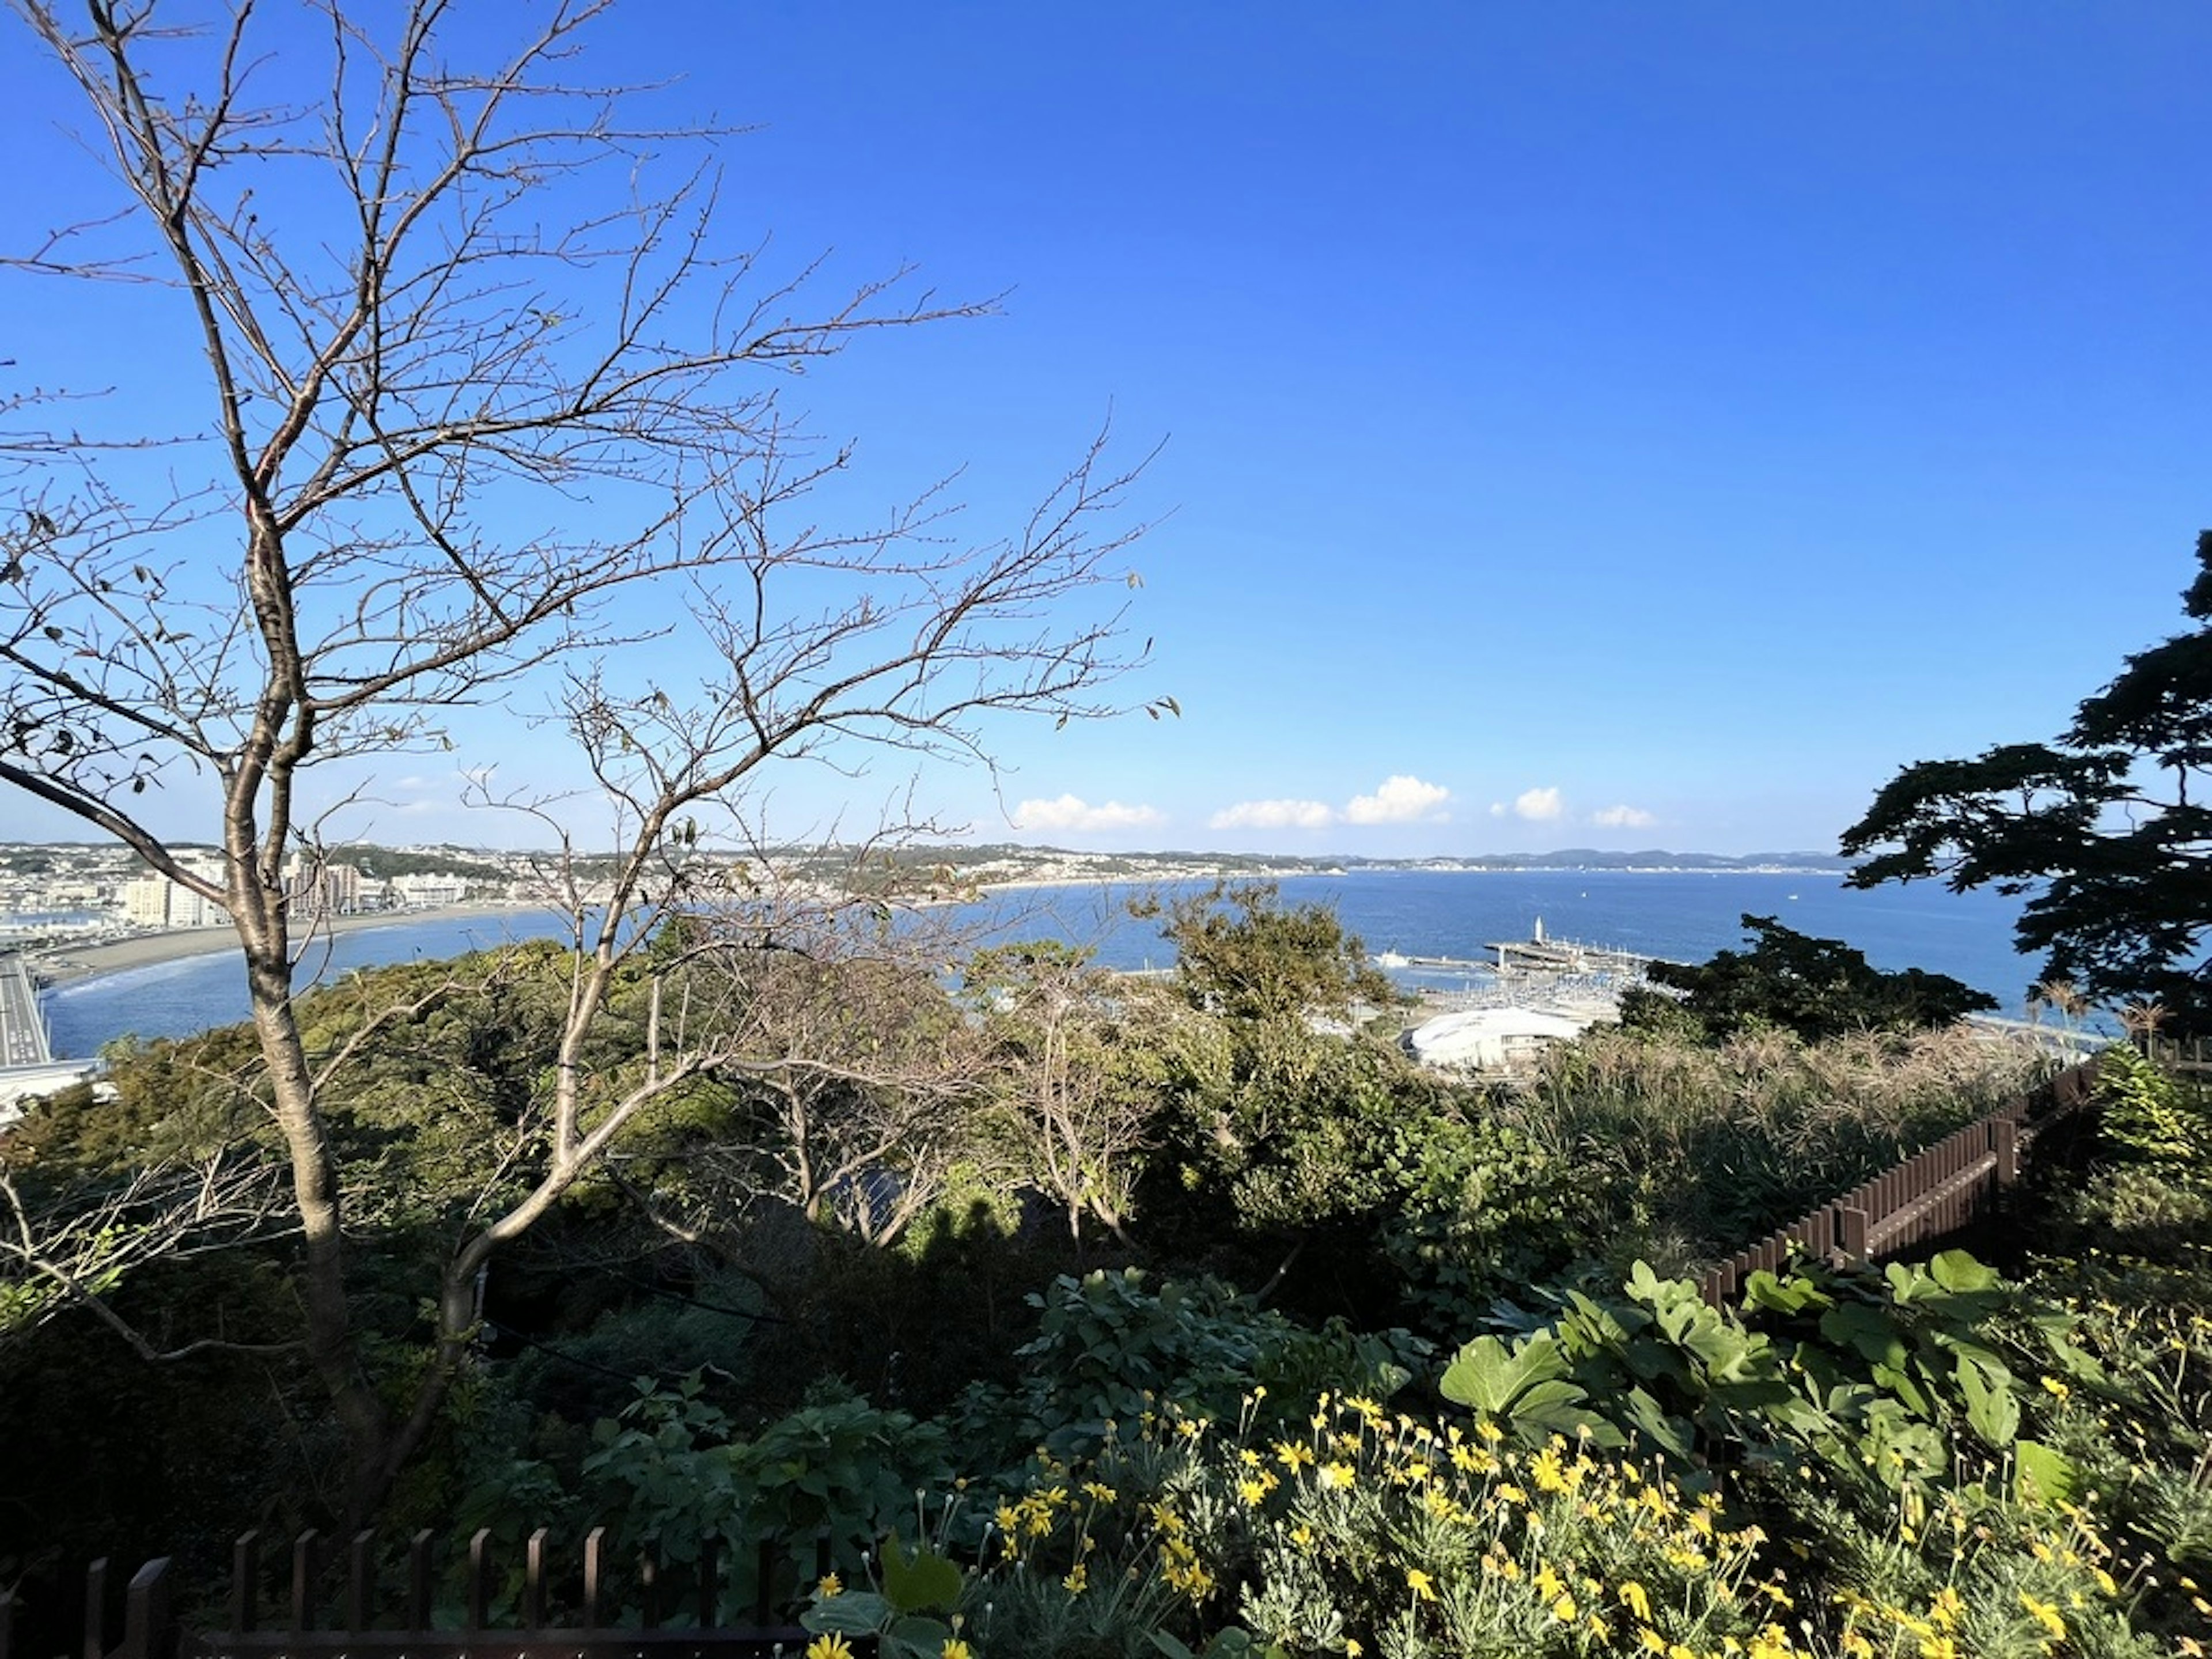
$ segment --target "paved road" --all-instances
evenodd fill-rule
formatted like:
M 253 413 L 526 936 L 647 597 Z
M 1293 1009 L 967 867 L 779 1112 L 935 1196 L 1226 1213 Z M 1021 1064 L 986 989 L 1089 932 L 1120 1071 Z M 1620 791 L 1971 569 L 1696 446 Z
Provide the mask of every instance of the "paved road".
M 46 1027 L 40 1008 L 37 992 L 22 957 L 16 955 L 0 956 L 0 1066 L 40 1066 L 51 1061 Z

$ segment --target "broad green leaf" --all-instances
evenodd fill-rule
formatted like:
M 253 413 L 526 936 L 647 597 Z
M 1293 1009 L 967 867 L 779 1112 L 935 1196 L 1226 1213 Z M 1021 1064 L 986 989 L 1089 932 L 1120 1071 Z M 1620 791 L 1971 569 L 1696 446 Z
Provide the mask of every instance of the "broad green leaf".
M 1991 1449 L 2000 1450 L 2014 1444 L 2018 1436 L 2021 1411 L 2007 1377 L 1990 1378 L 1980 1365 L 1962 1356 L 1954 1373 L 1961 1394 L 1966 1402 L 1968 1426 Z
M 1822 1338 L 1838 1346 L 1854 1350 L 1870 1363 L 1895 1369 L 1904 1366 L 1908 1352 L 1899 1326 L 1887 1311 L 1859 1303 L 1841 1304 L 1821 1316 L 1820 1327 Z
M 895 1535 L 885 1540 L 882 1559 L 884 1591 L 888 1600 L 903 1614 L 939 1608 L 949 1612 L 957 1607 L 964 1584 L 958 1565 L 917 1543 L 912 1556 L 906 1555 L 900 1540 Z
M 1796 1314 L 1810 1310 L 1823 1311 L 1834 1306 L 1834 1299 L 1812 1280 L 1796 1274 L 1784 1279 L 1763 1268 L 1753 1273 L 1743 1285 L 1746 1300 L 1760 1308 L 1784 1314 Z
M 2070 1500 L 2077 1486 L 2078 1473 L 2072 1462 L 2053 1448 L 2031 1438 L 2021 1438 L 2013 1443 L 2016 1499 L 2024 1504 L 2053 1506 Z
M 896 1619 L 883 1634 L 879 1650 L 881 1659 L 940 1659 L 944 1647 L 952 1636 L 951 1626 L 940 1620 L 912 1615 Z
M 872 1592 L 849 1591 L 818 1600 L 801 1615 L 800 1623 L 806 1629 L 817 1634 L 870 1634 L 878 1632 L 889 1622 L 893 1611 L 885 1598 Z
M 1949 1249 L 1936 1254 L 1928 1264 L 1929 1274 L 1942 1289 L 1955 1292 L 1976 1292 L 1995 1289 L 2001 1284 L 2001 1275 L 1963 1249 Z
M 1509 1415 L 1514 1401 L 1536 1383 L 1565 1377 L 1570 1369 L 1555 1338 L 1547 1333 L 1538 1333 L 1510 1350 L 1497 1337 L 1485 1336 L 1464 1345 L 1438 1384 L 1446 1398 L 1494 1415 Z
M 1641 1388 L 1633 1388 L 1626 1395 L 1628 1415 L 1634 1426 L 1650 1441 L 1677 1459 L 1688 1460 L 1695 1449 L 1690 1425 L 1668 1415 L 1649 1392 Z

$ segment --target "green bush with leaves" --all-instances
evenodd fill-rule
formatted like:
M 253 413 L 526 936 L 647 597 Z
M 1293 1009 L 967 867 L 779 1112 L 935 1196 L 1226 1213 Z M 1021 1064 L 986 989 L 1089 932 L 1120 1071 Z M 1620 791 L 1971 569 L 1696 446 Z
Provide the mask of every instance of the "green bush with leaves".
M 2189 1179 L 2201 1181 L 2208 1176 L 2208 1157 L 2212 1155 L 2212 1096 L 2200 1082 L 2187 1081 L 2156 1066 L 2130 1043 L 2116 1043 L 2105 1049 L 2096 1066 L 2095 1096 L 2101 1109 L 2101 1132 L 2106 1141 L 2133 1159 L 2161 1166 Z
M 1938 1486 L 1958 1479 L 2005 1486 L 2024 1500 L 2058 1501 L 2073 1494 L 2074 1473 L 2057 1450 L 2023 1434 L 2023 1386 L 1997 1324 L 2034 1335 L 2050 1373 L 2094 1382 L 2101 1369 L 2070 1337 L 2072 1321 L 2061 1310 L 2040 1305 L 1962 1251 L 1947 1251 L 1925 1266 L 1892 1263 L 1881 1275 L 1802 1266 L 1783 1274 L 1753 1273 L 1740 1315 L 1709 1307 L 1689 1281 L 1662 1279 L 1640 1262 L 1620 1299 L 1568 1291 L 1555 1310 L 1513 1341 L 1481 1336 L 1462 1348 L 1440 1383 L 1443 1393 L 1528 1445 L 1556 1433 L 1585 1436 L 1601 1446 L 1637 1445 L 1685 1465 L 1761 1461 L 1794 1464 L 1816 1459 L 1850 1482 L 1867 1474 L 1882 1488 Z
M 1389 1395 L 1407 1383 L 1429 1358 L 1429 1346 L 1402 1330 L 1358 1334 L 1340 1320 L 1316 1330 L 1302 1326 L 1216 1279 L 1164 1280 L 1155 1288 L 1142 1272 L 1128 1270 L 1058 1277 L 1045 1292 L 1028 1298 L 1040 1311 L 1038 1335 L 1016 1352 L 1022 1379 L 1015 1388 L 972 1389 L 959 1413 L 964 1447 L 991 1467 L 1042 1446 L 1060 1458 L 1092 1454 L 1122 1426 L 1171 1411 L 1202 1417 L 1231 1416 L 1247 1397 L 1288 1399 L 1319 1388 L 1349 1388 Z

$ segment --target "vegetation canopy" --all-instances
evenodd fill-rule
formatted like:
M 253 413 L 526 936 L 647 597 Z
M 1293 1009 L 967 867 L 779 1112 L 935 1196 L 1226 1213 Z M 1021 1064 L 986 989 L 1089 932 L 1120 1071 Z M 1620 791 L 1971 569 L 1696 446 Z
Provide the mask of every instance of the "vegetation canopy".
M 1817 1042 L 1860 1030 L 1937 1028 L 1953 1024 L 1970 1012 L 1995 1011 L 1995 999 L 1948 976 L 1917 969 L 1881 971 L 1843 941 L 1810 937 L 1781 925 L 1777 918 L 1745 914 L 1741 922 L 1753 942 L 1748 951 L 1723 950 L 1702 965 L 1655 962 L 1647 971 L 1651 982 L 1680 994 L 1680 1002 L 1638 987 L 1622 998 L 1623 1023 L 1632 1027 L 1665 1028 L 1691 1020 L 1700 1034 L 1719 1040 L 1765 1026 L 1789 1031 L 1807 1042 Z
M 2201 800 L 2212 757 L 2212 530 L 2197 538 L 2198 574 L 2183 595 L 2185 614 L 2197 626 L 2128 658 L 2112 683 L 2079 703 L 2072 726 L 2051 742 L 2002 744 L 1971 759 L 1918 762 L 1900 771 L 1841 840 L 1845 854 L 1875 852 L 1848 879 L 1856 887 L 1936 877 L 1956 892 L 1988 884 L 2008 895 L 2031 894 L 2017 927 L 2020 949 L 2045 955 L 2044 983 L 2069 983 L 2094 1003 L 2154 1002 L 2192 1031 L 2212 1026 L 2212 962 L 2205 952 L 2205 932 L 2212 924 L 2212 817 Z

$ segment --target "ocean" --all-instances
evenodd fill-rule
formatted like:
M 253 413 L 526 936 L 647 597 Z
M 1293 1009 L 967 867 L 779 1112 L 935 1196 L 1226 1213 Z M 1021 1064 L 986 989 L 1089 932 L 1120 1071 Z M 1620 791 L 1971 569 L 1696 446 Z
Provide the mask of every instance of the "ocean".
M 1886 970 L 1915 967 L 1950 975 L 1996 997 L 2008 1014 L 2021 1015 L 2038 963 L 2011 949 L 2019 902 L 1988 892 L 1954 895 L 1926 884 L 1853 891 L 1831 874 L 1579 871 L 1376 872 L 1285 878 L 1279 884 L 1285 903 L 1328 902 L 1370 951 L 1479 963 L 1496 941 L 1528 939 L 1540 920 L 1547 938 L 1692 962 L 1742 944 L 1741 915 L 1772 915 L 1800 933 L 1844 940 Z M 246 1017 L 244 972 L 234 955 L 218 953 L 61 985 L 45 998 L 57 1057 L 85 1057 L 120 1036 L 179 1036 Z M 1121 969 L 1167 966 L 1174 955 L 1153 921 L 1130 917 L 1125 905 L 1137 886 L 1024 889 L 954 913 L 953 919 L 1002 939 L 1059 937 L 1093 947 L 1100 962 Z M 564 930 L 551 915 L 520 911 L 489 920 L 416 920 L 337 936 L 315 964 L 327 979 L 359 967 L 438 958 Z M 1474 979 L 1474 971 L 1430 970 L 1401 975 L 1413 984 L 1448 990 Z

